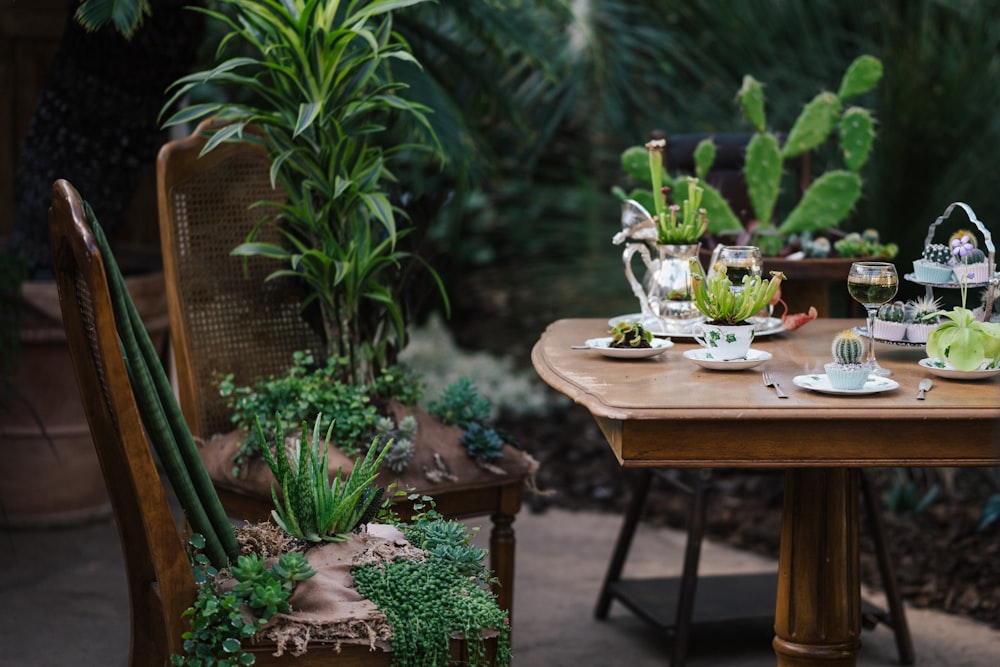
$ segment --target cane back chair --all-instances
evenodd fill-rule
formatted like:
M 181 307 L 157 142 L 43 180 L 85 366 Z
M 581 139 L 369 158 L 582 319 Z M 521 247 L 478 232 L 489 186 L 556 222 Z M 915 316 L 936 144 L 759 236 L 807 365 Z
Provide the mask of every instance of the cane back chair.
M 232 430 L 231 413 L 220 397 L 215 381 L 219 373 L 232 373 L 237 385 L 251 385 L 256 379 L 284 374 L 295 351 L 309 349 L 319 359 L 324 348 L 320 334 L 299 311 L 303 293 L 292 280 L 264 280 L 276 264 L 261 257 L 233 258 L 230 251 L 246 240 L 249 230 L 262 218 L 263 210 L 252 205 L 262 200 L 280 201 L 283 197 L 270 186 L 268 157 L 262 146 L 241 142 L 223 143 L 202 156 L 207 121 L 188 137 L 166 143 L 159 152 L 157 173 L 161 240 L 180 404 L 195 436 L 205 441 Z M 522 491 L 535 462 L 518 449 L 507 446 L 500 464 L 508 474 L 475 471 L 456 483 L 445 481 L 414 490 L 433 496 L 437 511 L 449 518 L 491 515 L 490 551 L 491 567 L 497 578 L 495 589 L 500 607 L 510 613 L 513 606 L 515 537 L 512 523 L 521 505 Z M 233 517 L 264 517 L 271 508 L 269 493 L 241 485 L 238 479 L 216 479 L 218 493 Z M 259 240 L 278 241 L 276 229 L 262 228 Z M 401 516 L 407 518 L 412 510 L 404 501 L 396 506 Z

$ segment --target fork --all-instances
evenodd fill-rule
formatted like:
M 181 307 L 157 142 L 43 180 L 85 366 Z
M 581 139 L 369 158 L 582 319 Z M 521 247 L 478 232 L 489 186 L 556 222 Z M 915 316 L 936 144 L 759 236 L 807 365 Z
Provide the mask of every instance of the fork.
M 764 371 L 762 374 L 764 384 L 769 387 L 773 387 L 776 391 L 778 398 L 788 398 L 787 394 L 784 393 L 780 386 L 769 371 Z

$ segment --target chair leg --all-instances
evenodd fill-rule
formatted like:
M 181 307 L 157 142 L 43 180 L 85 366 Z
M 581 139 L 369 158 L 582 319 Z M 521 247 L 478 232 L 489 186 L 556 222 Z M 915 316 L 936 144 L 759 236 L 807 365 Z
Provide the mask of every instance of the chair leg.
M 622 570 L 651 487 L 652 473 L 651 469 L 641 469 L 634 473 L 632 481 L 632 498 L 627 508 L 608 569 L 605 576 L 594 612 L 595 618 L 602 620 L 607 618 L 612 598 L 609 587 L 620 579 Z
M 859 476 L 864 504 L 872 526 L 872 536 L 875 547 L 880 574 L 886 596 L 892 628 L 894 632 L 900 663 L 904 665 L 912 665 L 915 661 L 913 644 L 900 594 L 893 564 L 889 554 L 885 537 L 885 531 L 880 508 L 870 483 L 862 472 Z
M 698 477 L 692 490 L 692 503 L 689 518 L 688 529 L 682 573 L 675 615 L 674 636 L 670 663 L 671 667 L 683 667 L 687 651 L 695 601 L 701 548 L 707 523 L 708 492 L 710 483 L 711 470 L 698 470 Z

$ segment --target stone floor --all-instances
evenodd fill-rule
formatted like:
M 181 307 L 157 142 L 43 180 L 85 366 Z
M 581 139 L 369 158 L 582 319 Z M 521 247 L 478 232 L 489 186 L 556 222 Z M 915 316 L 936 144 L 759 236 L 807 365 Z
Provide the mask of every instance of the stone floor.
M 88 525 L 64 529 L 0 531 L 0 667 L 116 667 L 126 665 L 129 637 L 126 589 L 117 532 L 111 518 Z M 606 621 L 594 620 L 592 610 L 618 527 L 618 517 L 607 514 L 550 510 L 540 514 L 521 512 L 515 524 L 518 536 L 514 620 L 514 664 L 520 667 L 641 667 L 669 664 L 669 643 L 617 603 Z M 965 619 L 923 610 L 909 609 L 908 616 L 916 647 L 917 664 L 936 667 L 995 667 L 1000 649 L 1000 632 Z M 771 631 L 766 621 L 695 628 L 687 660 L 688 667 L 732 666 L 753 667 L 776 664 L 770 645 Z M 664 575 L 678 573 L 684 535 L 669 529 L 642 527 L 625 572 L 630 576 Z M 776 564 L 754 555 L 710 543 L 703 550 L 702 573 L 774 570 Z M 891 630 L 882 625 L 863 634 L 862 667 L 898 664 Z M 485 529 L 488 522 L 471 520 Z

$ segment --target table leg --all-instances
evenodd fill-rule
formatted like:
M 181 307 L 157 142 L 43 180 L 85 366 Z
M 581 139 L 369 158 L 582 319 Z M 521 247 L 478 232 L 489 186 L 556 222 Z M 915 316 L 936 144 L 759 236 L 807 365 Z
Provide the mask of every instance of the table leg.
M 808 665 L 821 665 L 825 667 L 854 667 L 860 650 L 861 614 L 858 531 L 858 471 L 851 469 L 791 469 L 786 474 L 784 509 L 779 564 L 774 647 L 779 667 L 800 667 Z

